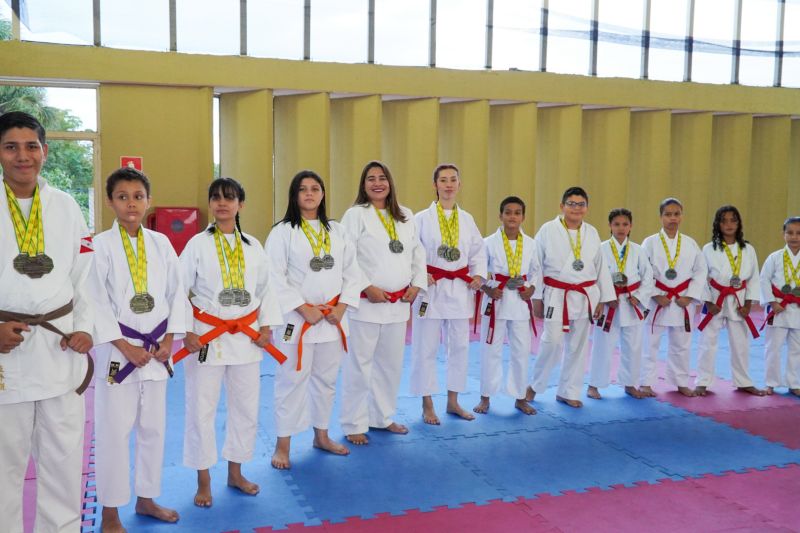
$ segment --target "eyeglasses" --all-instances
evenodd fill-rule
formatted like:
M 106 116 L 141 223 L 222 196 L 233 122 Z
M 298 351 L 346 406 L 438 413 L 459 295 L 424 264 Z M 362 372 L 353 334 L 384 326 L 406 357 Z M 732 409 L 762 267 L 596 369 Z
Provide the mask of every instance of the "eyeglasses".
M 569 201 L 564 202 L 564 205 L 570 208 L 583 208 L 587 207 L 588 203 L 585 201 L 577 202 L 567 200 Z

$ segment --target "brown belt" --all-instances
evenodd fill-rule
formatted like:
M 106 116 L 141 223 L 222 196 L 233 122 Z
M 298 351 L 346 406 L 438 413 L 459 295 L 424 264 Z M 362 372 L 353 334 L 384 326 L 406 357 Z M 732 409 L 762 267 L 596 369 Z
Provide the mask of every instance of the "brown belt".
M 15 321 L 22 322 L 30 326 L 39 326 L 52 332 L 69 341 L 70 336 L 66 334 L 50 323 L 49 321 L 65 316 L 71 313 L 73 309 L 73 302 L 70 300 L 67 304 L 48 313 L 35 315 L 8 311 L 0 310 L 0 322 L 6 322 Z M 82 394 L 90 384 L 94 369 L 93 359 L 86 353 L 88 363 L 87 372 L 82 382 L 76 390 L 76 394 Z

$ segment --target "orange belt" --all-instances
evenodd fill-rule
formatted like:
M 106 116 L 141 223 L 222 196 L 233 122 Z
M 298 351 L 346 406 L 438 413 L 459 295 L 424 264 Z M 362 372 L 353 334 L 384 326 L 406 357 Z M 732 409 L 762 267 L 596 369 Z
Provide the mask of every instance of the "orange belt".
M 303 345 L 303 337 L 307 330 L 311 328 L 312 324 L 304 321 L 300 334 L 298 345 L 298 357 L 296 370 L 301 371 Z M 340 333 L 343 347 L 346 353 L 348 351 L 346 337 L 340 322 L 336 325 Z M 337 295 L 324 305 L 331 306 L 335 306 L 338 304 L 340 295 Z M 331 309 L 319 309 L 325 317 L 331 313 Z M 305 303 L 306 307 L 318 307 L 317 305 Z
M 738 309 L 742 308 L 738 295 L 738 291 L 746 288 L 747 284 L 746 280 L 742 281 L 741 287 L 737 289 L 731 286 L 724 286 L 713 279 L 709 279 L 709 284 L 719 292 L 715 305 L 721 308 L 723 306 L 725 298 L 729 296 L 734 296 Z M 749 314 L 744 319 L 754 339 L 758 338 L 759 334 Z M 715 315 L 707 313 L 698 326 L 698 331 L 703 331 Z
M 239 333 L 243 333 L 255 341 L 261 335 L 250 326 L 257 319 L 259 310 L 257 308 L 247 315 L 235 319 L 225 320 L 219 318 L 197 308 L 193 306 L 193 316 L 201 322 L 215 327 L 200 337 L 200 343 L 204 346 L 213 340 L 225 333 L 234 334 Z M 279 364 L 283 364 L 288 358 L 270 343 L 266 345 L 265 349 Z M 173 363 L 176 364 L 191 353 L 185 346 L 173 355 Z

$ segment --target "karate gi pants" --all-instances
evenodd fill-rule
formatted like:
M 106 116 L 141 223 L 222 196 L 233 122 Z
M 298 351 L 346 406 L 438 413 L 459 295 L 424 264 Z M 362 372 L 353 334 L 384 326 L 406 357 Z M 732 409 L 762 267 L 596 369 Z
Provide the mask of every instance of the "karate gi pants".
M 197 470 L 207 470 L 218 461 L 215 426 L 215 417 L 219 400 L 221 385 L 225 383 L 227 411 L 225 427 L 226 432 L 222 455 L 225 460 L 242 464 L 252 458 L 256 437 L 258 417 L 260 378 L 260 362 L 235 365 L 201 365 L 193 354 L 184 360 L 186 376 L 186 412 L 183 461 L 185 466 Z
M 336 381 L 344 352 L 341 339 L 322 343 L 303 343 L 302 370 L 296 370 L 298 355 L 298 344 L 289 344 L 278 341 L 277 348 L 287 356 L 287 361 L 277 367 L 274 383 L 274 408 L 277 437 L 289 437 L 312 427 L 325 430 L 329 428 L 336 389 Z
M 619 343 L 620 349 L 620 363 L 617 374 L 617 383 L 623 386 L 638 387 L 642 356 L 643 323 L 623 327 L 613 321 L 610 329 L 607 333 L 599 327 L 594 329 L 590 369 L 589 385 L 599 388 L 608 387 L 610 383 L 611 363 L 614 349 Z
M 466 392 L 469 336 L 469 319 L 444 319 L 422 318 L 414 316 L 412 330 L 412 359 L 410 385 L 410 394 L 417 396 L 430 396 L 439 392 L 437 380 L 436 363 L 438 348 L 443 335 L 447 365 L 447 391 Z
M 694 385 L 708 387 L 713 384 L 715 376 L 715 368 L 719 334 L 722 328 L 726 327 L 728 334 L 731 368 L 734 386 L 739 387 L 753 387 L 753 382 L 749 375 L 750 335 L 748 327 L 744 320 L 734 321 L 716 315 L 707 325 L 701 333 L 700 346 L 698 357 L 697 377 Z
M 788 386 L 791 390 L 800 388 L 800 329 L 770 326 L 766 326 L 765 331 L 766 385 L 770 387 Z M 785 377 L 781 372 L 781 353 L 785 343 L 787 347 L 787 359 Z
M 657 379 L 657 363 L 661 338 L 666 333 L 668 337 L 667 368 L 666 377 L 671 384 L 677 387 L 688 387 L 689 379 L 690 351 L 692 333 L 685 331 L 684 326 L 653 326 L 652 334 L 649 328 L 650 324 L 645 324 L 647 335 L 647 352 L 642 363 L 642 374 L 641 385 L 653 387 Z
M 95 382 L 95 467 L 97 499 L 99 504 L 108 507 L 121 507 L 130 502 L 130 456 L 129 452 L 131 432 L 135 430 L 135 464 L 134 489 L 136 497 L 155 498 L 160 495 L 166 420 L 166 400 L 167 380 L 157 381 L 147 380 L 109 386 L 102 382 Z
M 365 433 L 371 427 L 384 428 L 392 424 L 392 417 L 396 411 L 398 392 L 402 371 L 407 322 L 381 324 L 350 320 L 349 353 L 342 366 L 342 397 L 340 419 L 343 432 L 347 435 Z
M 586 368 L 587 347 L 589 333 L 592 323 L 588 318 L 569 320 L 570 332 L 563 332 L 561 320 L 545 320 L 538 353 L 534 367 L 533 381 L 531 387 L 537 393 L 543 393 L 548 387 L 550 376 L 554 367 L 563 359 L 557 392 L 558 397 L 573 400 L 579 400 L 582 392 L 583 379 Z
M 502 391 L 515 399 L 523 399 L 526 394 L 532 337 L 532 328 L 529 320 L 508 320 L 496 319 L 494 333 L 491 345 L 486 343 L 489 324 L 488 317 L 483 317 L 481 327 L 481 375 L 480 382 L 481 396 L 490 397 Z M 509 344 L 509 358 L 508 369 L 504 388 L 503 381 L 502 348 L 507 335 Z
M 71 390 L 65 394 L 44 400 L 0 405 L 0 483 L 0 523 L 4 532 L 19 533 L 23 531 L 22 505 L 24 481 L 29 459 L 32 453 L 36 466 L 36 513 L 34 533 L 77 532 L 81 529 L 82 475 L 83 446 L 85 427 L 85 398 Z

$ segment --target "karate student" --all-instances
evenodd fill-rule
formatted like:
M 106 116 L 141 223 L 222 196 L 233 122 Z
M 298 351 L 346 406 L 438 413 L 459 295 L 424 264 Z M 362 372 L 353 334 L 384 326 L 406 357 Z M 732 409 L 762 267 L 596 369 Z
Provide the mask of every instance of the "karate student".
M 679 200 L 667 197 L 659 206 L 662 228 L 659 232 L 646 238 L 641 245 L 648 255 L 655 276 L 655 287 L 652 293 L 649 307 L 652 318 L 651 327 L 647 330 L 646 355 L 643 362 L 640 392 L 647 397 L 656 396 L 652 388 L 657 378 L 657 363 L 661 336 L 668 334 L 667 379 L 685 396 L 694 396 L 694 391 L 688 387 L 691 335 L 691 320 L 697 304 L 702 300 L 708 270 L 703 254 L 694 240 L 679 231 L 684 209 Z
M 610 385 L 611 359 L 615 347 L 620 346 L 620 364 L 616 381 L 624 386 L 625 393 L 637 399 L 642 397 L 638 390 L 642 349 L 643 321 L 647 312 L 640 303 L 647 300 L 654 284 L 652 269 L 647 256 L 640 246 L 629 239 L 633 224 L 631 211 L 624 208 L 610 210 L 608 220 L 612 237 L 600 244 L 606 265 L 609 269 L 617 298 L 615 306 L 609 305 L 605 311 L 605 321 L 594 330 L 592 347 L 591 368 L 587 396 L 594 399 L 601 399 L 600 389 Z
M 117 509 L 130 501 L 130 471 L 129 450 L 131 434 L 135 433 L 135 471 L 136 513 L 150 516 L 166 522 L 176 522 L 180 516 L 176 511 L 159 505 L 152 499 L 160 495 L 166 421 L 166 386 L 171 373 L 170 360 L 173 341 L 185 337 L 187 307 L 178 258 L 169 240 L 162 234 L 143 228 L 142 221 L 150 204 L 150 182 L 146 175 L 134 169 L 122 168 L 109 175 L 106 183 L 107 203 L 117 216 L 112 228 L 94 237 L 95 258 L 93 273 L 96 320 L 94 329 L 95 349 L 98 370 L 95 376 L 95 463 L 97 500 L 102 507 L 102 531 L 124 531 Z
M 174 356 L 175 363 L 187 353 L 196 354 L 186 357 L 186 417 L 183 460 L 185 466 L 198 470 L 198 486 L 194 501 L 195 505 L 208 508 L 212 503 L 209 468 L 217 462 L 216 434 L 214 424 L 221 386 L 224 381 L 227 407 L 226 434 L 221 456 L 228 461 L 227 484 L 249 495 L 258 494 L 259 486 L 244 477 L 240 465 L 252 458 L 256 437 L 259 405 L 260 367 L 264 348 L 280 363 L 286 359 L 270 345 L 270 328 L 282 323 L 280 308 L 270 289 L 271 285 L 280 286 L 281 278 L 270 273 L 264 250 L 254 237 L 241 231 L 238 214 L 244 206 L 246 192 L 238 182 L 230 178 L 218 178 L 208 187 L 209 215 L 215 220 L 206 230 L 191 239 L 180 256 L 185 290 L 191 291 L 194 321 L 187 319 L 190 327 L 184 340 L 184 348 Z M 227 333 L 234 326 L 239 330 L 234 333 Z
M 796 216 L 787 219 L 783 225 L 783 235 L 786 246 L 769 255 L 762 268 L 760 276 L 762 305 L 769 305 L 765 335 L 766 379 L 766 394 L 773 394 L 775 387 L 787 386 L 791 395 L 800 396 L 800 217 Z M 786 365 L 785 376 L 781 372 L 781 354 L 784 344 L 786 348 Z
M 708 281 L 704 295 L 706 315 L 697 328 L 702 332 L 699 351 L 695 395 L 705 396 L 714 379 L 719 332 L 723 326 L 727 328 L 734 386 L 740 391 L 760 396 L 765 393 L 755 387 L 749 373 L 749 348 L 748 328 L 753 338 L 758 338 L 759 334 L 749 315 L 752 303 L 760 298 L 759 264 L 755 250 L 751 244 L 744 240 L 741 217 L 737 207 L 725 205 L 717 209 L 713 223 L 712 241 L 704 246 L 703 253 L 708 269 Z
M 369 285 L 361 294 L 361 302 L 358 308 L 350 310 L 350 351 L 343 364 L 341 412 L 340 419 L 347 440 L 358 445 L 369 443 L 366 433 L 371 426 L 403 435 L 408 432 L 407 427 L 392 421 L 396 408 L 410 307 L 420 289 L 427 285 L 425 252 L 420 243 L 412 211 L 398 204 L 394 180 L 388 167 L 379 161 L 370 161 L 363 169 L 354 206 L 347 210 L 341 221 L 353 239 L 360 268 L 369 281 Z
M 510 196 L 501 201 L 499 218 L 502 225 L 497 231 L 484 239 L 488 262 L 489 281 L 481 289 L 487 296 L 483 311 L 484 318 L 481 323 L 481 400 L 472 410 L 477 413 L 487 413 L 490 406 L 490 398 L 502 390 L 516 400 L 514 406 L 527 415 L 534 415 L 537 411 L 525 400 L 527 385 L 532 336 L 535 331 L 534 319 L 531 300 L 536 286 L 541 285 L 541 270 L 534 240 L 522 232 L 521 225 L 525 218 L 525 202 L 516 196 Z M 506 380 L 503 387 L 502 347 L 507 337 L 510 347 L 509 362 Z
M 93 364 L 87 353 L 92 345 L 93 312 L 87 284 L 91 263 L 91 239 L 80 208 L 69 195 L 51 186 L 38 175 L 47 156 L 44 128 L 33 116 L 21 112 L 0 114 L 0 165 L 4 174 L 0 191 L 0 327 L 0 471 L 0 522 L 7 531 L 23 531 L 22 501 L 24 480 L 31 453 L 37 466 L 37 487 L 35 532 L 77 531 L 81 528 L 82 470 L 85 412 L 83 392 L 91 381 Z
M 290 183 L 287 209 L 282 220 L 273 227 L 265 244 L 275 276 L 286 280 L 277 293 L 284 315 L 285 328 L 279 334 L 278 346 L 289 360 L 276 371 L 274 387 L 277 440 L 271 463 L 274 468 L 289 469 L 291 437 L 314 426 L 313 446 L 338 455 L 349 454 L 348 448 L 329 439 L 328 430 L 334 401 L 336 381 L 342 359 L 347 349 L 348 324 L 347 307 L 358 308 L 361 292 L 368 284 L 357 263 L 355 249 L 344 226 L 327 218 L 324 183 L 318 174 L 309 169 L 296 174 Z
M 537 393 L 542 392 L 547 388 L 551 372 L 564 353 L 556 400 L 575 408 L 582 407 L 581 392 L 586 363 L 587 345 L 590 326 L 601 314 L 604 301 L 615 306 L 616 299 L 610 275 L 600 248 L 601 243 L 597 230 L 584 220 L 589 206 L 588 194 L 581 187 L 570 187 L 562 195 L 560 216 L 542 225 L 535 238 L 537 251 L 543 274 L 543 284 L 535 290 L 534 309 L 538 316 L 544 318 L 544 328 L 534 369 L 533 383 L 528 387 L 526 399 L 531 402 Z
M 428 284 L 423 296 L 415 302 L 412 312 L 412 356 L 410 390 L 412 395 L 422 396 L 423 419 L 426 424 L 440 424 L 431 396 L 438 392 L 436 359 L 441 338 L 447 354 L 447 412 L 472 421 L 475 416 L 458 404 L 458 393 L 466 391 L 469 338 L 469 319 L 474 313 L 474 292 L 486 282 L 486 253 L 482 237 L 471 215 L 456 205 L 456 197 L 461 185 L 458 167 L 451 164 L 440 164 L 433 172 L 433 186 L 438 198 L 431 206 L 415 215 L 421 241 L 426 253 Z

